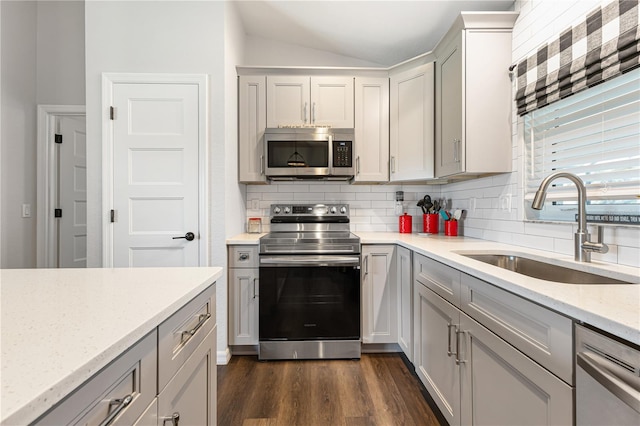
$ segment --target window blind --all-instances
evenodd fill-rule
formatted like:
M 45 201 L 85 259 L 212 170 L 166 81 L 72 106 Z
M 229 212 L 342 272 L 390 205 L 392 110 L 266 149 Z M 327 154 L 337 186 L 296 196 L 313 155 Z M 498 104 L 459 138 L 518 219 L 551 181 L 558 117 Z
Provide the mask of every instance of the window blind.
M 640 69 L 636 69 L 592 88 L 524 115 L 525 162 L 525 200 L 532 200 L 543 178 L 555 171 L 567 171 L 575 173 L 585 182 L 589 203 L 594 206 L 600 206 L 600 212 L 615 213 L 638 213 L 640 200 Z M 578 192 L 572 182 L 559 178 L 549 190 L 545 210 L 556 219 L 561 219 L 560 206 L 575 204 Z M 567 213 L 566 218 L 573 220 L 573 213 Z

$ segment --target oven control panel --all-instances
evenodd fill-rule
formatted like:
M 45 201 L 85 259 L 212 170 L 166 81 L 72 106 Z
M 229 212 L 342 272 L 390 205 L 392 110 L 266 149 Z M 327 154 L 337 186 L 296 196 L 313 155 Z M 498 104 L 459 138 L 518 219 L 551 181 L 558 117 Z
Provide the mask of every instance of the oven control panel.
M 289 215 L 296 216 L 349 216 L 349 206 L 345 204 L 311 204 L 313 205 L 305 204 L 275 204 L 271 206 L 271 216 L 285 216 Z

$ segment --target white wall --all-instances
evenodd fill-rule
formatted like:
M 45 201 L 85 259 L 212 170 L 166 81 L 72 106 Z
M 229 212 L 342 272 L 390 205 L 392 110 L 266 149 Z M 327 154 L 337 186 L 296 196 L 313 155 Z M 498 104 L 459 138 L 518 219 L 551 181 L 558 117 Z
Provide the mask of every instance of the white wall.
M 404 185 L 405 199 L 411 200 L 409 213 L 414 214 L 414 232 L 420 229 L 420 216 L 414 202 L 426 192 L 434 198 L 447 198 L 454 208 L 466 209 L 468 213 L 461 232 L 467 236 L 545 250 L 573 257 L 573 236 L 578 226 L 570 224 L 543 224 L 524 221 L 522 195 L 523 143 L 518 131 L 517 114 L 513 114 L 513 173 L 438 186 L 417 187 L 413 185 Z M 377 186 L 322 183 L 289 183 L 264 186 L 250 185 L 247 190 L 247 205 L 251 206 L 251 200 L 259 200 L 261 209 L 246 211 L 249 216 L 267 216 L 269 204 L 279 202 L 319 202 L 346 201 L 352 206 L 352 231 L 397 231 L 397 219 L 390 209 L 394 199 L 395 186 Z M 571 25 L 584 19 L 586 14 L 601 4 L 606 4 L 610 0 L 517 0 L 514 10 L 521 11 L 513 32 L 513 64 L 536 51 L 541 44 L 555 37 Z M 593 259 L 633 266 L 640 266 L 640 229 L 636 227 L 607 226 L 605 230 L 605 241 L 610 247 L 609 254 L 593 254 Z M 499 207 L 500 196 L 511 196 L 511 211 L 505 211 Z M 300 65 L 294 55 L 282 60 L 288 65 Z
M 1 108 L 2 115 L 1 142 L 1 196 L 2 202 L 0 216 L 2 231 L 1 249 L 2 257 L 0 267 L 5 268 L 22 268 L 35 267 L 36 259 L 36 224 L 35 217 L 22 219 L 21 214 L 22 203 L 29 203 L 35 209 L 36 193 L 36 23 L 37 6 L 35 2 L 0 2 L 1 16 L 0 52 L 2 56 L 0 76 L 2 89 Z
M 2 122 L 1 149 L 2 173 L 1 208 L 0 219 L 3 237 L 0 263 L 3 268 L 27 268 L 36 266 L 36 216 L 40 213 L 36 204 L 36 125 L 36 104 L 65 104 L 84 105 L 84 3 L 77 1 L 20 1 L 0 2 L 2 19 L 1 50 Z M 32 205 L 32 218 L 21 218 L 21 207 L 24 202 Z
M 386 66 L 321 50 L 303 47 L 298 45 L 279 42 L 267 39 L 264 39 L 251 36 L 247 36 L 245 50 L 245 62 L 236 65 L 259 66 L 308 66 L 315 67 L 319 66 L 340 67 L 384 67 Z

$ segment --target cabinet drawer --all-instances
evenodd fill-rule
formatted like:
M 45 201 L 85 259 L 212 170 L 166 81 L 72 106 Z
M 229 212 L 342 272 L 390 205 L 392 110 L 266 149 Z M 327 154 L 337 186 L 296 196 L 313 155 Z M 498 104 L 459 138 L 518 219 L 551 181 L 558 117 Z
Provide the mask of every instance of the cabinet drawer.
M 573 384 L 573 371 L 572 320 L 527 300 L 466 274 L 462 274 L 462 310 L 470 316 L 569 384 Z
M 454 305 L 459 306 L 460 302 L 460 272 L 457 270 L 419 254 L 414 254 L 414 279 L 418 281 Z
M 171 424 L 163 420 L 174 415 L 179 417 L 179 424 L 192 425 L 216 425 L 216 363 L 215 359 L 216 347 L 216 328 L 213 329 L 180 368 L 164 389 L 158 396 L 158 424 Z
M 158 329 L 158 390 L 161 391 L 207 335 L 215 326 L 216 318 L 215 285 L 212 285 L 197 296 L 160 325 Z
M 228 251 L 228 264 L 230 268 L 259 268 L 258 250 L 258 246 L 245 246 L 229 246 Z
M 101 425 L 113 413 L 117 413 L 108 424 L 133 424 L 140 416 L 154 399 L 156 394 L 157 351 L 156 346 L 157 334 L 154 330 L 68 396 L 68 397 L 37 421 L 34 423 L 40 425 L 82 424 Z

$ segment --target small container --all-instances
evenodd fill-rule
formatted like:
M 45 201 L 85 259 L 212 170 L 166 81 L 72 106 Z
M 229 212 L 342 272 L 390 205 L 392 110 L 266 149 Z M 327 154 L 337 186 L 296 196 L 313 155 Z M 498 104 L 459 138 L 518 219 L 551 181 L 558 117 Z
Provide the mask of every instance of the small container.
M 261 219 L 259 218 L 249 218 L 248 221 L 247 232 L 250 233 L 261 233 Z
M 412 216 L 411 216 L 406 213 L 405 213 L 401 216 L 399 216 L 399 232 L 402 233 L 412 233 Z
M 423 214 L 423 233 L 435 234 L 439 234 L 439 220 L 440 216 L 437 214 Z
M 445 234 L 447 236 L 457 236 L 458 234 L 458 221 L 454 220 L 449 220 L 444 222 Z

